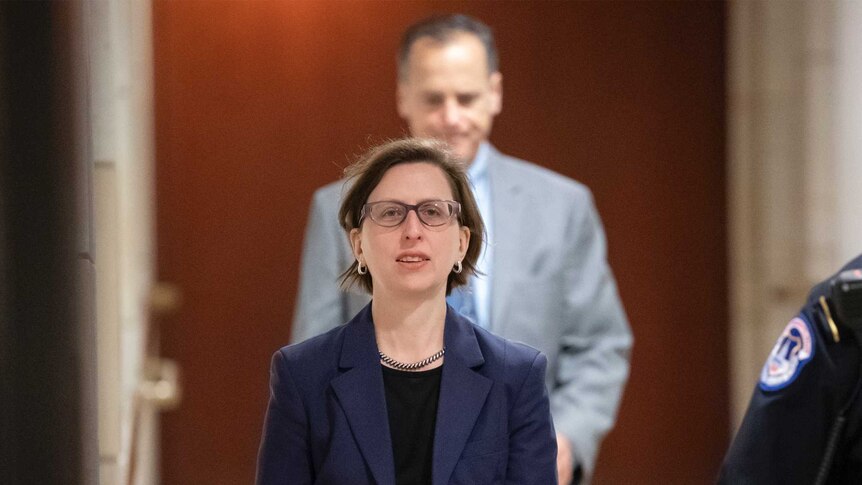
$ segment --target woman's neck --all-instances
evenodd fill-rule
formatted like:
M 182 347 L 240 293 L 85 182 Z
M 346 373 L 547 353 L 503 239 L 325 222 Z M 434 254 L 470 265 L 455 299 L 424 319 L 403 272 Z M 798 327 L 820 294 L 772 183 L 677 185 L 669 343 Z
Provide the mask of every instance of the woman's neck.
M 377 342 L 379 350 L 395 360 L 406 363 L 415 362 L 426 358 L 443 348 L 445 319 L 447 309 L 444 297 L 418 302 L 396 298 L 388 298 L 384 295 L 374 295 L 371 308 Z

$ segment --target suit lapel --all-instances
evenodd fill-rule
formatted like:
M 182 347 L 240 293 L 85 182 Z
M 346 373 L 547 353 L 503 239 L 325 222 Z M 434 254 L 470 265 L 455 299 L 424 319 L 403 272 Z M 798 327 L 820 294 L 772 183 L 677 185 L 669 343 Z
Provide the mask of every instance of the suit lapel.
M 380 366 L 369 304 L 346 328 L 340 363 L 340 367 L 350 369 L 332 381 L 332 386 L 344 412 L 359 448 L 371 471 L 376 482 L 382 484 L 395 484 L 394 462 L 382 374 Z
M 499 334 L 505 332 L 503 323 L 508 310 L 506 306 L 511 300 L 512 282 L 511 271 L 499 271 L 499 269 L 517 265 L 522 256 L 517 249 L 523 247 L 521 241 L 522 234 L 521 227 L 522 214 L 526 209 L 522 201 L 522 190 L 517 178 L 509 173 L 507 162 L 499 152 L 492 147 L 488 167 L 491 183 L 491 196 L 493 211 L 493 220 L 494 246 L 491 288 L 491 329 Z
M 447 484 L 483 406 L 491 387 L 491 380 L 475 372 L 472 368 L 481 365 L 484 361 L 472 325 L 449 307 L 447 311 L 445 333 L 446 354 L 442 372 L 440 393 L 435 430 L 432 477 L 434 485 Z

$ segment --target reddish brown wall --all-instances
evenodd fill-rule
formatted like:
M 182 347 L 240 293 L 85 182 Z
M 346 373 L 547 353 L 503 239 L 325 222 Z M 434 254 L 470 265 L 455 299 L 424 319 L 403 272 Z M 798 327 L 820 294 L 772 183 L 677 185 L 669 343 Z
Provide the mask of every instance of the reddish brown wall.
M 288 340 L 302 238 L 310 196 L 316 187 L 336 179 L 350 157 L 372 142 L 404 133 L 394 109 L 394 55 L 401 30 L 410 22 L 435 11 L 463 11 L 477 16 L 496 28 L 504 78 L 504 107 L 491 140 L 503 151 L 526 158 L 584 182 L 593 189 L 609 238 L 609 255 L 636 338 L 631 377 L 616 430 L 605 441 L 595 483 L 688 483 L 712 480 L 728 438 L 724 138 L 724 6 L 718 3 L 646 2 L 625 3 L 253 2 L 155 1 L 155 37 L 159 275 L 184 289 L 185 307 L 162 328 L 162 353 L 180 361 L 184 372 L 184 406 L 163 416 L 163 483 L 250 483 L 267 395 L 268 364 L 271 353 Z

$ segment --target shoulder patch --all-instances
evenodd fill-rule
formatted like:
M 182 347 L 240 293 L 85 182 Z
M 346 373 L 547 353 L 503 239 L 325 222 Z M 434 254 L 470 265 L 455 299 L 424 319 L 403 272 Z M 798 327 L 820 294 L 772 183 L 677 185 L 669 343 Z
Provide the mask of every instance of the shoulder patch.
M 812 358 L 815 349 L 814 342 L 814 334 L 809 323 L 804 315 L 800 314 L 788 323 L 778 339 L 761 371 L 759 387 L 765 391 L 775 391 L 789 386 L 797 377 L 806 363 Z

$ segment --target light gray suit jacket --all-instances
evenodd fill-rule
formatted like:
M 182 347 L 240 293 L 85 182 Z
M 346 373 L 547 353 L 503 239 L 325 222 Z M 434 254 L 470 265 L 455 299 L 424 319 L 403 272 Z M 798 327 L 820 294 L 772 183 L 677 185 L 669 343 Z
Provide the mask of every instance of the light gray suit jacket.
M 589 190 L 580 183 L 533 164 L 506 156 L 491 147 L 489 158 L 489 171 L 493 209 L 494 244 L 491 289 L 490 330 L 506 338 L 531 345 L 544 353 L 548 360 L 546 383 L 551 393 L 551 407 L 556 430 L 569 438 L 573 445 L 575 456 L 587 479 L 591 476 L 600 442 L 613 425 L 628 372 L 632 337 L 611 270 L 607 264 L 605 236 Z M 351 319 L 369 300 L 369 296 L 354 290 L 344 293 L 337 285 L 338 276 L 353 262 L 352 253 L 336 217 L 345 182 L 339 181 L 319 189 L 314 195 L 305 238 L 299 292 L 291 340 L 298 342 L 326 331 Z

